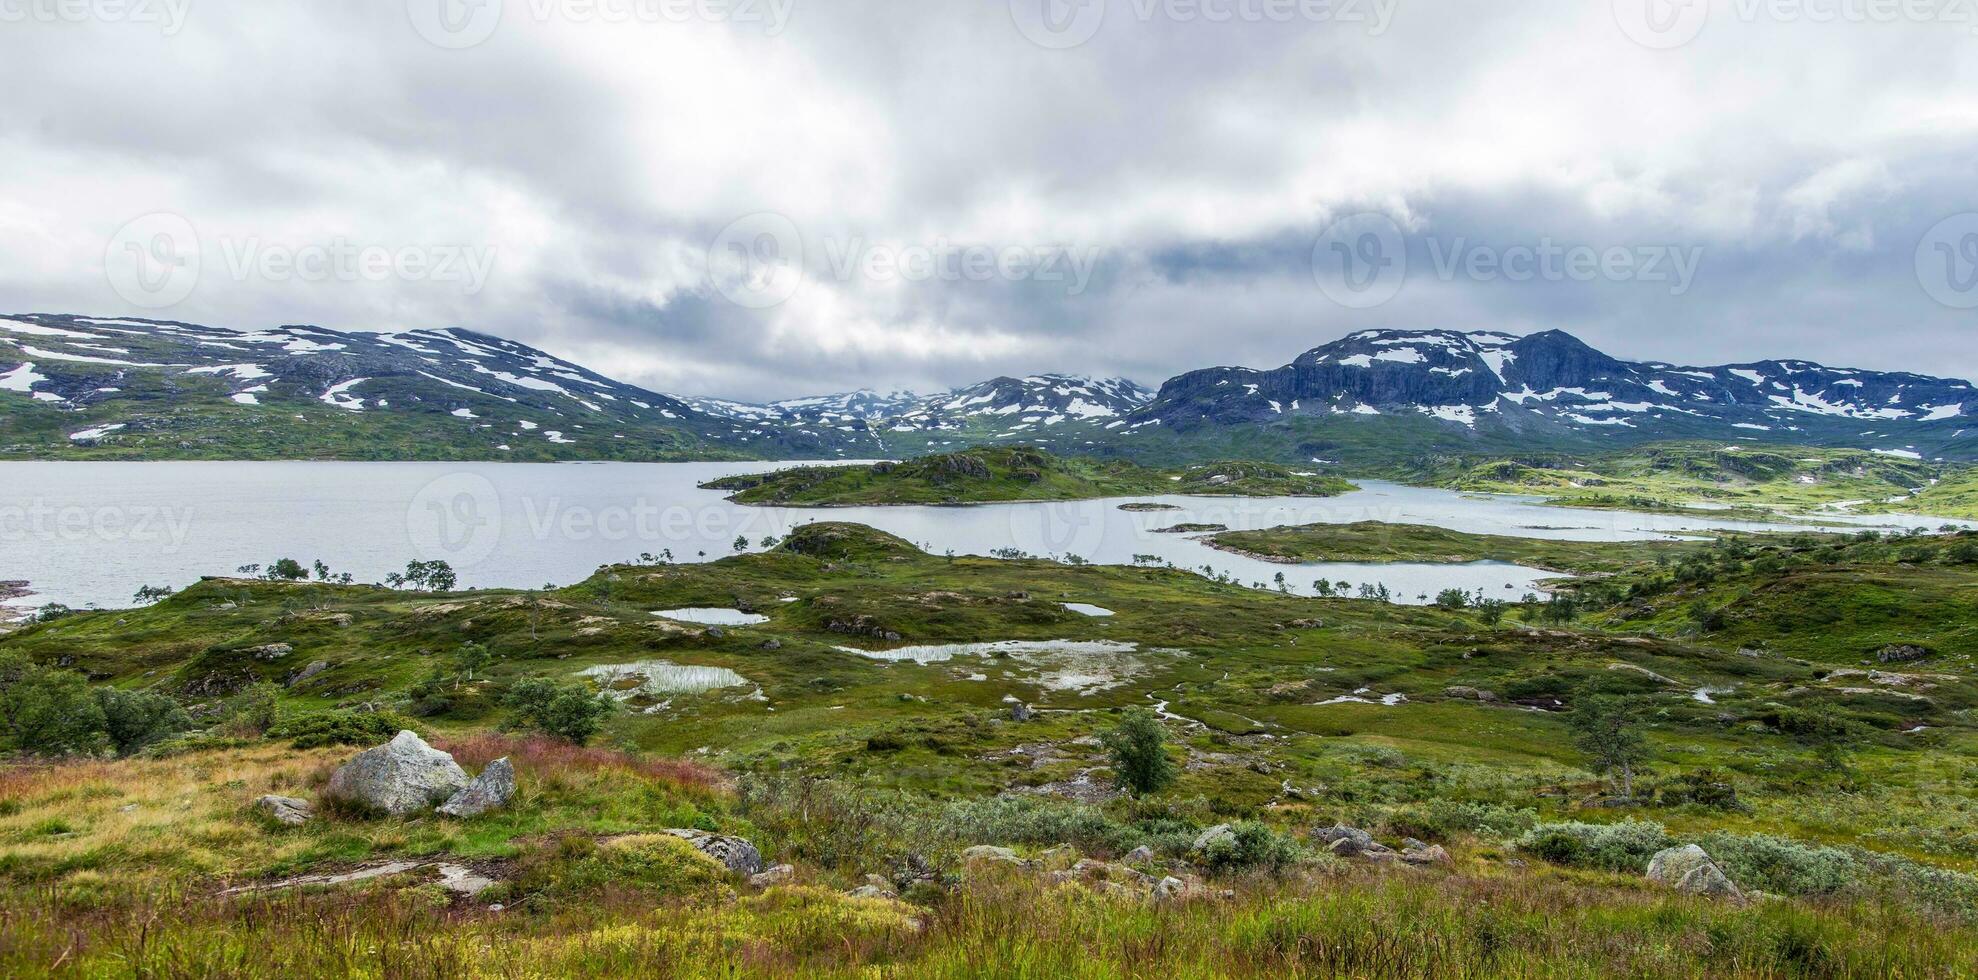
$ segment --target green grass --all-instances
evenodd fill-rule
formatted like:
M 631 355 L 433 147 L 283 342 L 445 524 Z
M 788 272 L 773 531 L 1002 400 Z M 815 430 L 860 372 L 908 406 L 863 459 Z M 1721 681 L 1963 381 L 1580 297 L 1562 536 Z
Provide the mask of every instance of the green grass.
M 1431 526 L 1365 521 L 1347 524 L 1329 524 L 1218 533 L 1208 540 L 1216 547 L 1274 561 L 1297 562 L 1451 562 L 1500 561 L 1571 573 L 1611 572 L 1645 562 L 1666 561 L 1704 547 L 1699 542 L 1644 542 L 1618 548 L 1609 542 L 1586 542 L 1471 534 Z
M 1978 698 L 1969 610 L 1978 606 L 1977 538 L 1780 535 L 1672 545 L 1619 543 L 1556 559 L 1605 574 L 1567 583 L 1582 605 L 1574 620 L 1542 623 L 1533 607 L 1488 626 L 1475 613 L 1248 590 L 1175 570 L 934 556 L 866 527 L 818 522 L 771 551 L 697 565 L 614 565 L 564 589 L 435 595 L 357 586 L 207 579 L 147 608 L 79 613 L 0 636 L 0 649 L 84 670 L 97 682 L 178 696 L 212 731 L 149 757 L 0 766 L 0 967 L 8 975 L 41 976 L 59 959 L 74 975 L 322 973 L 693 973 L 733 960 L 739 973 L 965 975 L 1409 973 L 1435 975 L 1953 975 L 1969 971 L 1976 908 L 1868 887 L 1741 908 L 1677 899 L 1630 876 L 1549 866 L 1509 843 L 1536 822 L 1654 819 L 1676 837 L 1772 835 L 1955 872 L 1978 871 Z M 328 819 L 293 831 L 264 824 L 247 806 L 260 793 L 313 796 L 349 747 L 296 749 L 227 722 L 233 692 L 321 660 L 329 669 L 279 694 L 284 718 L 332 709 L 400 711 L 474 770 L 500 754 L 515 758 L 521 791 L 514 807 L 472 821 Z M 1231 874 L 1232 900 L 1160 906 L 1030 882 L 963 881 L 955 855 L 977 842 L 1035 851 L 1063 842 L 1105 858 L 1146 843 L 1175 871 L 1202 826 L 1258 819 L 1298 843 L 1334 820 L 1447 843 L 1459 858 L 1449 871 L 1379 873 L 1314 860 L 1283 879 Z M 516 679 L 647 660 L 734 669 L 745 686 L 631 698 L 588 750 L 506 735 L 501 693 Z M 594 880 L 585 842 L 682 826 L 737 833 L 798 868 L 799 889 L 758 895 L 741 882 L 654 872 L 620 891 L 533 886 L 566 865 Z M 1616 810 L 1586 804 L 1608 792 L 1573 744 L 1565 713 L 1530 707 L 1594 688 L 1640 697 L 1652 756 L 1642 805 Z M 467 860 L 506 880 L 503 914 L 438 894 L 415 878 L 337 894 L 218 900 L 220 885 L 412 855 Z M 1164 702 L 1179 782 L 1148 799 L 1068 799 L 1066 786 L 1108 786 L 1111 764 L 1096 740 L 1125 708 Z M 852 652 L 912 644 L 1059 639 L 1136 643 L 1114 660 L 980 655 L 927 664 L 881 662 Z M 954 887 L 910 906 L 845 899 L 838 893 L 912 856 L 929 861 Z M 1493 541 L 1346 527 L 1348 553 L 1468 556 Z M 751 608 L 769 622 L 718 630 L 658 623 L 650 610 L 688 605 Z M 1828 711 L 1853 726 L 1837 755 L 1782 728 L 1780 709 Z M 412 691 L 467 641 L 488 647 L 494 663 L 425 701 Z M 1736 809 L 1678 803 L 1664 791 L 1706 768 L 1737 789 Z M 1903 681 L 1869 678 L 1864 660 L 1889 641 L 1926 647 Z M 1116 612 L 1100 620 L 1067 611 L 1064 602 L 1093 602 Z M 272 642 L 295 648 L 272 662 L 248 652 Z M 1038 709 L 1029 722 L 1012 719 L 1010 697 Z
M 1198 494 L 1260 496 L 1331 496 L 1353 488 L 1338 478 L 1298 474 L 1278 465 L 1251 462 L 1202 464 L 1177 471 L 1152 470 L 1125 461 L 1062 457 L 1032 447 L 995 447 L 922 457 L 904 462 L 842 467 L 807 467 L 724 478 L 703 485 L 708 488 L 735 491 L 729 499 L 742 503 L 823 506 L 887 504 L 942 504 L 1083 499 L 1142 494 Z

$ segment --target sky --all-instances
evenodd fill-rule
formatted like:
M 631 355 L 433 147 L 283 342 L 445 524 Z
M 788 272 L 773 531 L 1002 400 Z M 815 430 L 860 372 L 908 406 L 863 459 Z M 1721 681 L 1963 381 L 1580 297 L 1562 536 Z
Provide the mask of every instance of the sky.
M 856 388 L 937 390 L 1002 374 L 1079 373 L 1159 381 L 1216 364 L 1271 367 L 1360 328 L 1563 329 L 1616 356 L 1696 365 L 1789 356 L 1848 366 L 1978 378 L 1978 5 L 1964 0 L 1075 0 L 0 0 L 0 310 L 164 318 L 247 328 L 294 322 L 357 330 L 463 327 L 508 337 L 655 390 L 760 401 Z

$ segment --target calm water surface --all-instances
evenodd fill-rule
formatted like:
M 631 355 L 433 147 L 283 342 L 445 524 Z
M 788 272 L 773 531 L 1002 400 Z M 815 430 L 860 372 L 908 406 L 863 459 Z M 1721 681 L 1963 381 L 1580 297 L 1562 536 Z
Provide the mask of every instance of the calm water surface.
M 759 551 L 762 539 L 815 520 L 854 521 L 892 532 L 934 553 L 989 555 L 1007 548 L 1038 556 L 1076 555 L 1096 563 L 1127 564 L 1142 555 L 1245 582 L 1272 582 L 1281 571 L 1294 591 L 1309 594 L 1313 580 L 1386 584 L 1398 602 L 1414 602 L 1450 586 L 1516 599 L 1548 575 L 1508 564 L 1273 564 L 1213 550 L 1187 534 L 1157 533 L 1177 523 L 1212 523 L 1238 529 L 1363 520 L 1428 524 L 1469 532 L 1581 540 L 1644 540 L 1711 528 L 1776 529 L 1780 526 L 1701 517 L 1545 507 L 1534 498 L 1472 495 L 1363 480 L 1361 490 L 1333 498 L 1219 498 L 1156 496 L 1062 503 L 944 507 L 774 508 L 733 505 L 697 484 L 722 475 L 780 469 L 778 463 L 560 464 L 154 462 L 150 463 L 0 463 L 0 580 L 28 580 L 34 593 L 12 605 L 124 606 L 143 584 L 182 587 L 201 575 L 232 574 L 237 566 L 291 556 L 374 582 L 414 558 L 450 561 L 465 587 L 531 587 L 577 581 L 601 565 L 669 551 L 681 563 L 733 555 L 738 536 Z M 1938 518 L 1880 516 L 1856 521 L 1874 527 L 1938 526 Z M 1179 509 L 1147 512 L 1119 510 L 1128 500 L 1172 505 Z

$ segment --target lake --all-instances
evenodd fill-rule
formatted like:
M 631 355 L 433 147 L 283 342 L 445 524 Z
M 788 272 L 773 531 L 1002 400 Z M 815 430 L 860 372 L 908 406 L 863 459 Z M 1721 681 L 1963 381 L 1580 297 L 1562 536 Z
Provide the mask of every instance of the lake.
M 1582 540 L 1643 540 L 1714 528 L 1757 530 L 1790 527 L 1694 516 L 1548 507 L 1529 497 L 1470 495 L 1366 480 L 1354 493 L 1328 498 L 1223 498 L 1148 496 L 1079 502 L 940 507 L 775 508 L 734 505 L 697 484 L 722 475 L 780 469 L 781 463 L 561 464 L 272 462 L 0 463 L 0 580 L 29 580 L 32 594 L 10 605 L 125 606 L 140 585 L 183 587 L 202 575 L 231 574 L 241 565 L 291 557 L 374 582 L 413 559 L 445 559 L 457 570 L 461 587 L 534 587 L 578 581 L 602 565 L 669 551 L 681 563 L 733 555 L 737 536 L 759 551 L 763 539 L 816 520 L 861 522 L 898 535 L 934 553 L 988 555 L 1006 548 L 1037 556 L 1078 556 L 1095 563 L 1128 564 L 1143 555 L 1197 571 L 1205 567 L 1243 583 L 1270 582 L 1282 571 L 1294 592 L 1309 593 L 1314 579 L 1385 584 L 1399 602 L 1418 602 L 1450 586 L 1515 599 L 1549 575 L 1510 564 L 1276 564 L 1215 551 L 1188 534 L 1159 533 L 1178 523 L 1223 524 L 1233 529 L 1368 520 L 1436 525 L 1460 531 Z M 1847 519 L 1867 528 L 1938 527 L 1939 518 L 1882 516 Z M 1173 510 L 1123 511 L 1126 501 L 1171 504 Z

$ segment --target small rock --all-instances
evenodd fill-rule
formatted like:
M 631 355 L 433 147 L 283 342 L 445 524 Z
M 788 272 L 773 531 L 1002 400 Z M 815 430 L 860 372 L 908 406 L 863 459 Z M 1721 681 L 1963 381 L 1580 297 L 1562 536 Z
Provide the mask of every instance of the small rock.
M 329 665 L 326 661 L 318 660 L 311 663 L 297 672 L 288 679 L 286 686 L 293 687 L 304 682 L 328 669 Z
M 1021 702 L 1017 702 L 1011 708 L 1011 716 L 1013 721 L 1020 722 L 1028 722 L 1033 716 L 1033 712 L 1028 704 Z
M 287 643 L 273 643 L 245 649 L 241 652 L 251 654 L 256 660 L 271 661 L 283 658 L 293 653 L 293 646 Z
M 1219 824 L 1204 831 L 1195 838 L 1191 846 L 1193 850 L 1198 852 L 1206 850 L 1213 842 L 1221 838 L 1234 838 L 1233 828 L 1228 824 Z
M 700 850 L 732 870 L 743 874 L 752 875 L 762 871 L 765 864 L 757 847 L 742 838 L 718 835 L 695 829 L 668 829 L 663 832 L 686 840 Z
M 1343 857 L 1352 857 L 1378 846 L 1369 832 L 1341 824 L 1332 827 L 1315 829 L 1311 838 L 1314 842 L 1322 845 L 1336 855 Z
M 1148 845 L 1142 845 L 1133 849 L 1124 856 L 1123 861 L 1129 864 L 1140 864 L 1151 863 L 1155 858 L 1155 852 Z
M 767 888 L 772 886 L 786 883 L 794 879 L 795 868 L 788 864 L 778 864 L 770 867 L 760 872 L 750 876 L 749 881 L 752 886 L 759 888 Z
M 513 767 L 508 758 L 501 758 L 491 763 L 470 783 L 437 808 L 438 813 L 457 818 L 468 818 L 505 805 L 515 792 L 515 780 Z
M 1400 855 L 1400 860 L 1412 864 L 1424 865 L 1431 864 L 1448 864 L 1453 861 L 1446 849 L 1439 845 L 1424 845 L 1405 848 Z
M 315 805 L 303 799 L 273 795 L 265 795 L 254 801 L 255 808 L 279 823 L 289 826 L 298 826 L 308 822 L 315 814 Z
M 1023 861 L 1011 848 L 988 845 L 976 845 L 963 850 L 961 857 L 965 863 L 1001 863 L 1013 865 L 1023 865 Z
M 849 897 L 871 899 L 892 899 L 896 895 L 889 889 L 882 889 L 870 884 L 865 884 L 850 890 L 846 893 Z

